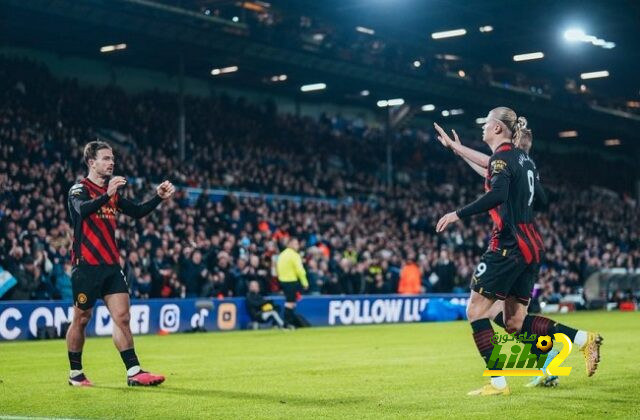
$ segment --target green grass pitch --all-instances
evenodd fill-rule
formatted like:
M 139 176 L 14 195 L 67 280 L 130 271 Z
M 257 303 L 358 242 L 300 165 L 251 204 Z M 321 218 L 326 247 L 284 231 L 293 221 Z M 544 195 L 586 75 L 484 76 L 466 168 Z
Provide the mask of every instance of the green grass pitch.
M 571 375 L 562 378 L 558 389 L 523 388 L 527 378 L 508 378 L 512 393 L 510 397 L 467 397 L 466 392 L 482 385 L 487 379 L 481 376 L 483 367 L 466 322 L 408 324 L 308 329 L 288 332 L 274 330 L 136 337 L 137 351 L 145 368 L 167 375 L 167 382 L 156 388 L 130 388 L 126 386 L 124 368 L 110 338 L 89 338 L 84 351 L 84 370 L 96 386 L 90 389 L 71 388 L 66 384 L 68 365 L 64 341 L 0 343 L 0 416 L 28 416 L 84 418 L 290 418 L 413 418 L 440 417 L 549 418 L 585 416 L 593 418 L 638 418 L 640 414 L 640 317 L 639 313 L 616 313 L 594 312 L 557 316 L 553 318 L 568 325 L 599 331 L 604 337 L 601 366 L 594 377 L 587 378 L 581 353 L 575 348 L 564 365 L 573 367 Z

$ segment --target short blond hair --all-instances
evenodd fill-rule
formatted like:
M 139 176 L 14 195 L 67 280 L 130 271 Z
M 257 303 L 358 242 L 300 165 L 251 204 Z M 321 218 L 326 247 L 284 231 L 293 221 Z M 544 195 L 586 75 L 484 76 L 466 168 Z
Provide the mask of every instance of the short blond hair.
M 514 141 L 515 146 L 523 150 L 528 154 L 532 147 L 532 131 L 528 128 L 522 129 L 520 137 L 518 141 Z

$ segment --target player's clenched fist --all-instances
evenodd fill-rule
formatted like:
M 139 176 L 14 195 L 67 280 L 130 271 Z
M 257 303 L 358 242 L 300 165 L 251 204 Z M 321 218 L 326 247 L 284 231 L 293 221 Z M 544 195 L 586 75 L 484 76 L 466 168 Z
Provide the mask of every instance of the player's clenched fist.
M 116 192 L 118 188 L 124 186 L 127 182 L 125 178 L 121 176 L 118 176 L 111 178 L 108 184 L 107 191 L 108 196 L 113 196 Z
M 175 188 L 173 184 L 167 180 L 165 180 L 165 181 L 158 185 L 156 190 L 157 190 L 158 197 L 159 196 L 164 200 L 171 198 L 175 192 Z

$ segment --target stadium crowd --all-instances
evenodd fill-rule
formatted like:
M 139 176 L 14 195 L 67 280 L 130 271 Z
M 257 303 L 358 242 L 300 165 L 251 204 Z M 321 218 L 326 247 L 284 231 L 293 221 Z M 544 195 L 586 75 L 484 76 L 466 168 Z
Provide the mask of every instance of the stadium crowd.
M 255 104 L 224 96 L 187 99 L 188 146 L 186 163 L 177 158 L 175 96 L 158 92 L 130 95 L 117 88 L 84 87 L 71 80 L 56 80 L 43 66 L 27 60 L 1 58 L 0 73 L 0 266 L 19 281 L 2 299 L 71 299 L 69 250 L 72 241 L 66 202 L 69 187 L 87 174 L 81 157 L 82 147 L 99 129 L 124 133 L 132 142 L 115 143 L 116 173 L 129 177 L 126 193 L 138 201 L 153 193 L 152 184 L 168 177 L 181 188 L 175 198 L 141 221 L 121 217 L 118 235 L 122 265 L 134 297 L 246 296 L 249 281 L 258 280 L 264 293 L 277 292 L 273 262 L 289 236 L 300 238 L 312 293 L 405 293 L 466 291 L 473 270 L 489 239 L 490 218 L 479 217 L 437 236 L 433 228 L 438 217 L 481 193 L 482 180 L 427 135 L 395 143 L 396 180 L 393 189 L 385 188 L 382 131 L 358 121 L 326 116 L 317 119 L 278 114 L 275 104 Z M 604 165 L 587 157 L 555 164 L 557 157 L 534 154 L 544 181 L 550 179 L 551 206 L 537 218 L 547 251 L 539 281 L 544 301 L 554 302 L 569 293 L 579 293 L 586 278 L 595 270 L 610 267 L 640 268 L 640 222 L 635 202 L 626 196 Z M 193 200 L 185 187 L 294 195 L 299 199 L 248 196 L 242 193 L 202 194 Z M 597 182 L 607 189 L 589 186 Z

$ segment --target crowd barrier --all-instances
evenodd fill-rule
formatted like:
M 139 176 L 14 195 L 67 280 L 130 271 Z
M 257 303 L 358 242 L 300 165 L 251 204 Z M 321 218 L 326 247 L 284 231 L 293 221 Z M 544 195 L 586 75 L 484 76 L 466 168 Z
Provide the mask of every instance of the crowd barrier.
M 410 296 L 397 295 L 304 296 L 298 301 L 297 312 L 304 316 L 313 326 L 327 326 L 440 321 L 464 319 L 468 294 L 427 294 Z M 133 300 L 131 306 L 131 329 L 134 334 L 148 334 L 186 332 L 196 330 L 217 331 L 246 329 L 251 321 L 247 312 L 244 298 L 227 298 L 223 299 L 165 299 Z M 47 328 L 54 329 L 59 335 L 66 324 L 71 321 L 73 314 L 72 304 L 67 301 L 0 301 L 0 341 L 32 339 L 38 337 L 40 331 Z M 113 324 L 107 309 L 100 300 L 94 310 L 93 316 L 87 328 L 88 336 L 111 336 Z M 284 302 L 282 297 L 277 296 L 272 299 L 282 309 Z

